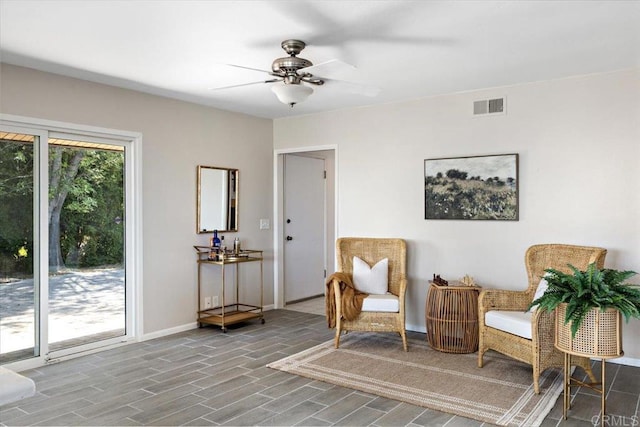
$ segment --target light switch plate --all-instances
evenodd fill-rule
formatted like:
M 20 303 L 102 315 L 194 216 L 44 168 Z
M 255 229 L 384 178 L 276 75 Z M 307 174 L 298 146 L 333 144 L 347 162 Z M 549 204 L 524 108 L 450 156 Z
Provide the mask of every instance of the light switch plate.
M 261 231 L 262 230 L 266 230 L 270 229 L 270 223 L 269 219 L 260 219 L 260 223 L 259 223 Z

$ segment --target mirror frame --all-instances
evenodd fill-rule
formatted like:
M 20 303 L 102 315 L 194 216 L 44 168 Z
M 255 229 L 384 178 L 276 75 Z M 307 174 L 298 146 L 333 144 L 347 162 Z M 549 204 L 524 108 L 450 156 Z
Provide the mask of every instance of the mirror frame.
M 202 172 L 208 170 L 218 170 L 227 172 L 227 181 L 229 186 L 228 197 L 226 201 L 227 219 L 225 227 L 216 230 L 219 232 L 238 232 L 238 227 L 239 185 L 239 169 L 197 165 L 197 191 L 196 214 L 196 233 L 201 234 L 213 233 L 215 229 L 202 229 L 201 222 L 203 216 L 201 211 L 202 207 L 201 199 L 202 191 Z M 235 200 L 235 205 L 232 207 L 232 200 Z M 231 183 L 234 183 L 233 188 L 231 188 Z M 232 215 L 232 208 L 235 208 Z M 231 197 L 235 194 L 235 198 Z

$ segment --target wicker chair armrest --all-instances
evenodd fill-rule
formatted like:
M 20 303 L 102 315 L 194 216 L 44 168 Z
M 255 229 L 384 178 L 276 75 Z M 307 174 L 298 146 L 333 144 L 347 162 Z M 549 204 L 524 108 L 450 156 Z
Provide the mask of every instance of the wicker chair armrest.
M 405 308 L 405 299 L 407 286 L 407 282 L 406 278 L 402 277 L 400 280 L 399 288 L 397 297 L 398 296 L 400 312 L 404 312 Z
M 534 311 L 532 318 L 532 340 L 535 345 L 539 344 L 542 348 L 542 351 L 549 352 L 553 351 L 555 340 L 555 311 L 552 312 L 538 309 Z
M 525 291 L 499 290 L 492 289 L 481 290 L 478 301 L 480 312 L 484 313 L 493 310 L 518 311 L 525 311 L 531 301 L 531 297 L 529 293 Z
M 332 274 L 330 278 L 331 284 L 336 294 L 337 295 L 341 294 L 340 281 L 347 281 L 351 282 L 352 280 L 352 275 L 347 273 L 341 272 L 334 272 L 336 273 Z
M 342 298 L 340 286 L 340 280 L 334 277 L 328 285 L 327 288 L 327 299 L 325 305 L 325 312 L 329 329 L 330 328 L 339 327 L 339 323 L 342 316 Z
M 331 285 L 333 289 L 333 295 L 335 302 L 337 311 L 341 306 L 342 294 L 340 286 L 340 282 L 341 281 L 336 278 L 334 278 L 331 283 Z
M 335 278 L 331 280 L 331 285 L 333 289 L 333 292 L 336 298 L 339 298 L 341 293 L 340 285 L 340 281 L 337 279 Z

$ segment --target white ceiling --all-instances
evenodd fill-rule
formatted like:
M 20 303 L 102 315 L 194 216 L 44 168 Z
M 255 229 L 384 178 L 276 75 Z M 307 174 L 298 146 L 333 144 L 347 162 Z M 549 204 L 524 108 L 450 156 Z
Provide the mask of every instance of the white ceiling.
M 0 61 L 268 118 L 275 118 L 419 98 L 434 95 L 636 67 L 640 65 L 640 1 L 259 1 L 83 0 L 0 0 Z M 382 89 L 375 98 L 349 93 L 331 81 L 316 90 L 307 101 L 290 108 L 277 100 L 268 83 L 213 91 L 212 88 L 269 79 L 268 74 L 227 66 L 231 63 L 268 71 L 274 58 L 287 55 L 280 47 L 281 40 L 297 38 L 309 44 L 300 56 L 316 64 L 336 58 L 357 67 L 357 74 L 346 77 Z

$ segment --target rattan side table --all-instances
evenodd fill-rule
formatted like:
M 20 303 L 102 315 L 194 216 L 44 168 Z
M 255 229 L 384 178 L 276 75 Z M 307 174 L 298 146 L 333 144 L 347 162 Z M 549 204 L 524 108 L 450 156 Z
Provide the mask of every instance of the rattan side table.
M 430 286 L 427 297 L 425 308 L 427 339 L 430 346 L 439 351 L 451 353 L 472 353 L 477 351 L 479 334 L 478 325 L 478 296 L 480 288 L 476 286 L 466 286 L 459 282 L 453 282 L 449 285 L 437 285 L 430 281 Z

